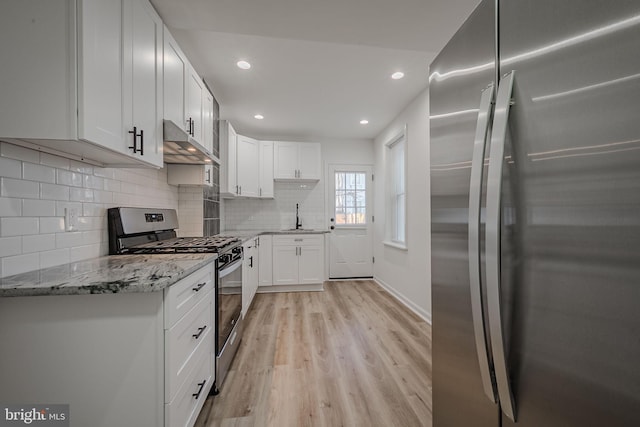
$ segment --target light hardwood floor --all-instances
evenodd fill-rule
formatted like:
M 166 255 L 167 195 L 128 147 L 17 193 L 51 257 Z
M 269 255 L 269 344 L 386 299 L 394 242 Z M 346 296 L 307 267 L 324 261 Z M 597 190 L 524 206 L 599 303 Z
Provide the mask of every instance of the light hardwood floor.
M 257 294 L 246 320 L 242 343 L 219 395 L 208 399 L 196 423 L 196 427 L 246 427 L 253 426 L 284 427 L 321 426 L 406 427 L 431 426 L 431 327 L 372 281 L 325 282 L 325 292 Z

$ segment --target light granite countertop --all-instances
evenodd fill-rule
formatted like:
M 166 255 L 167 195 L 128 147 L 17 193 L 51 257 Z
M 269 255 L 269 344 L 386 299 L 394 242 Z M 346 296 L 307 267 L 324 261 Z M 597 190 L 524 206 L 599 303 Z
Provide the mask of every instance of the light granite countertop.
M 217 259 L 217 254 L 205 253 L 207 254 L 165 254 L 143 255 L 122 255 L 106 256 L 62 265 L 6 277 L 0 279 L 0 297 L 58 295 L 152 292 L 162 290 Z
M 287 235 L 310 234 L 324 234 L 329 233 L 329 230 L 311 229 L 302 229 L 298 231 L 292 230 L 228 230 L 224 231 L 219 234 L 221 236 L 237 237 L 242 239 L 243 243 L 247 241 L 260 235 Z

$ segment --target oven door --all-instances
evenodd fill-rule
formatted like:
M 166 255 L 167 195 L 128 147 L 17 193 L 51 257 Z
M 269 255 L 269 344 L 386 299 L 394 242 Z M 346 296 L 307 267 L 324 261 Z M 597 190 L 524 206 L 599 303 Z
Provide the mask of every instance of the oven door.
M 216 353 L 219 357 L 223 350 L 226 342 L 239 320 L 241 315 L 242 299 L 242 268 L 243 258 L 242 256 L 221 268 L 218 272 L 218 281 L 216 305 L 217 305 L 217 316 L 216 323 L 218 332 L 216 346 Z

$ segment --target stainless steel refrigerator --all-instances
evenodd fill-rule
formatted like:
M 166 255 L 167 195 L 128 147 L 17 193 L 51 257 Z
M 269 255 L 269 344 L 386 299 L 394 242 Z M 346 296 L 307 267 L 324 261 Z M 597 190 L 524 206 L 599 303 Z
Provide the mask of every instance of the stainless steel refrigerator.
M 640 1 L 636 0 L 495 0 L 482 2 L 430 66 L 431 241 L 433 321 L 433 426 L 485 427 L 509 426 L 538 427 L 640 426 Z

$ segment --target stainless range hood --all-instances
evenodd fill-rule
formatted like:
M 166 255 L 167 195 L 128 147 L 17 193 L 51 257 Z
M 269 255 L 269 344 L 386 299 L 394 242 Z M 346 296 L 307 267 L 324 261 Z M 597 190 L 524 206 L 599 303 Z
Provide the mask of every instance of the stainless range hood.
M 189 164 L 202 165 L 212 163 L 220 164 L 220 160 L 211 152 L 195 140 L 181 127 L 172 121 L 164 119 L 163 124 L 163 135 L 164 163 L 171 164 Z

